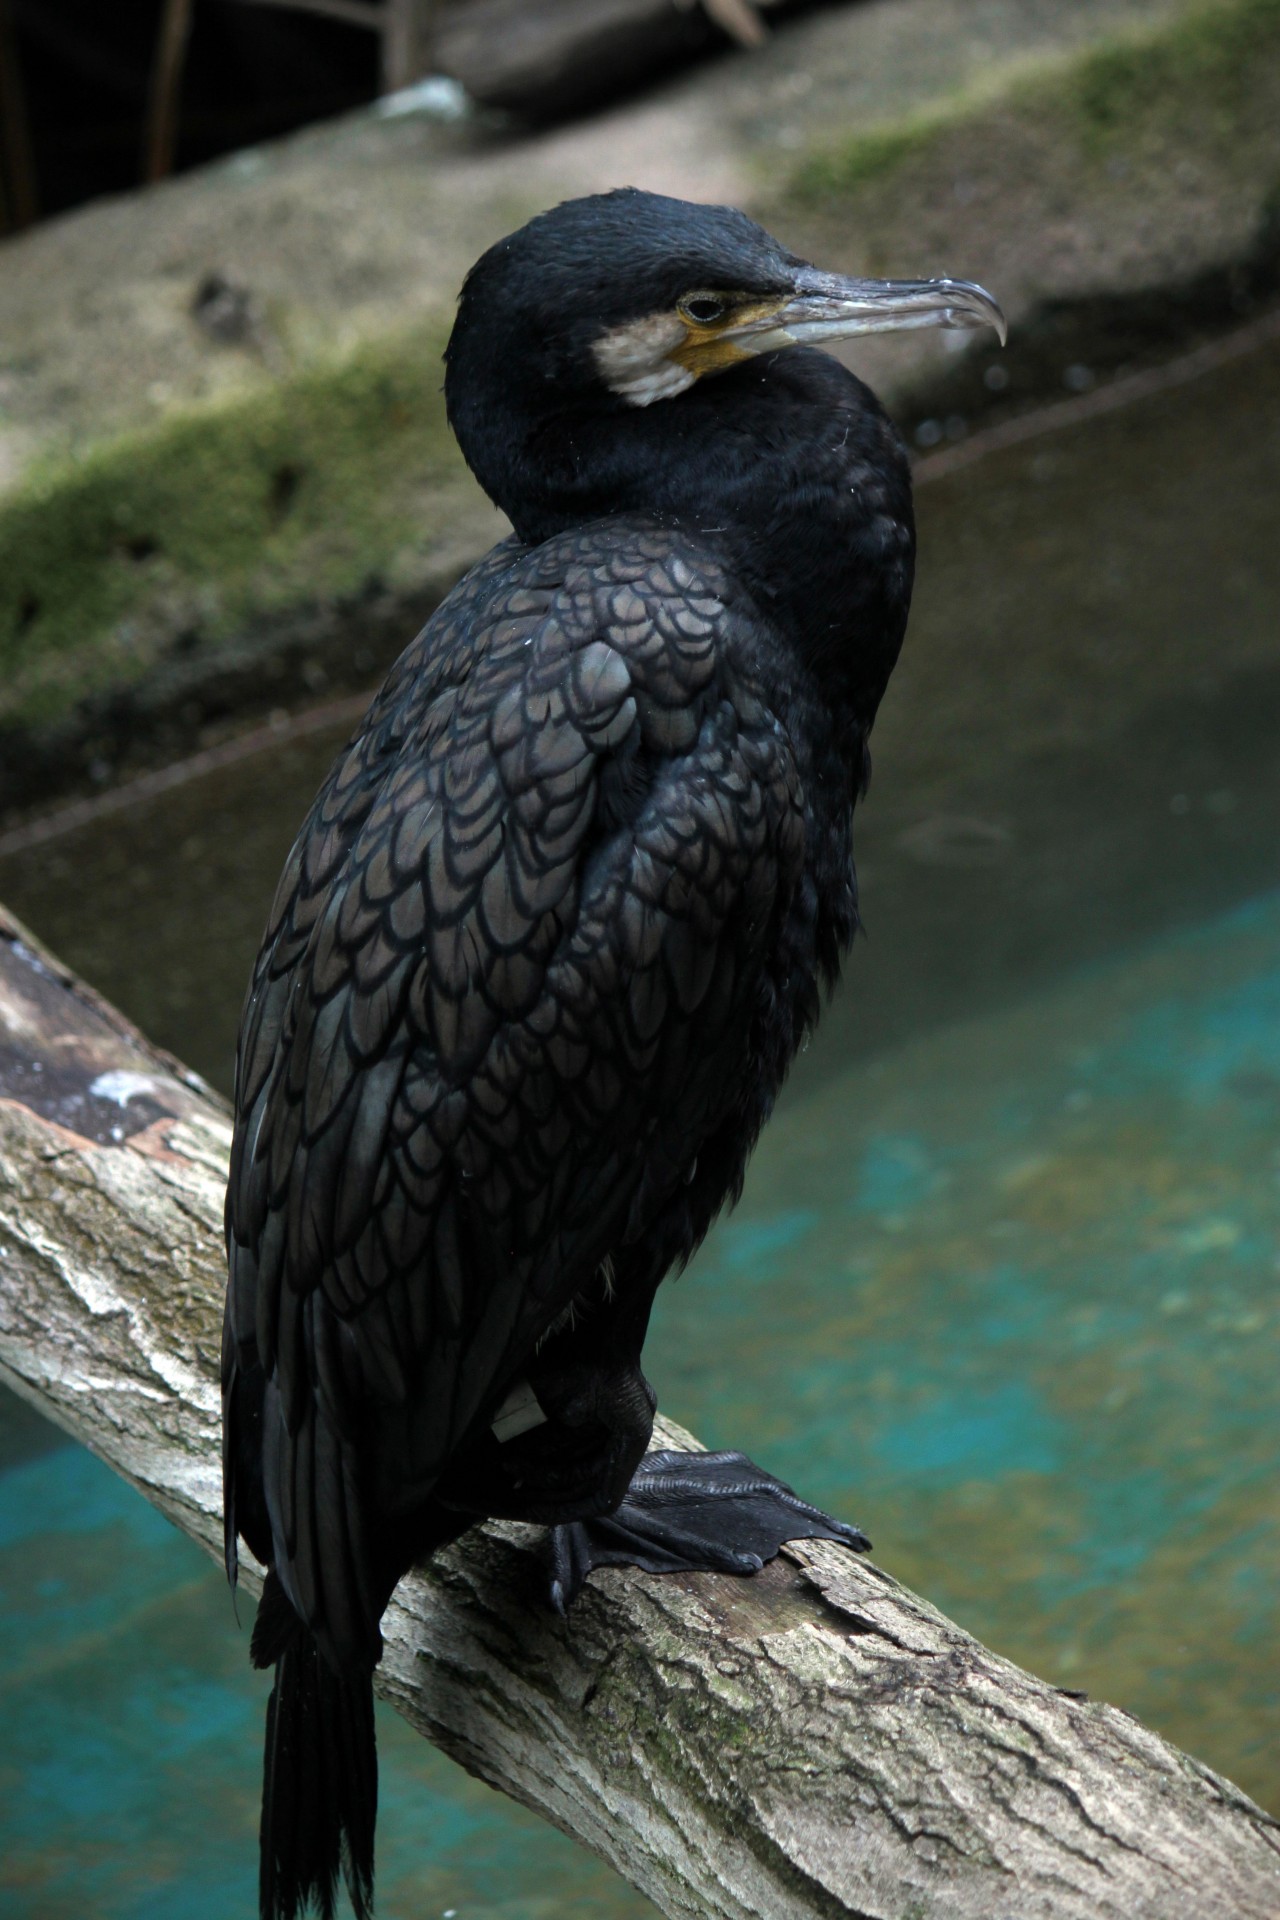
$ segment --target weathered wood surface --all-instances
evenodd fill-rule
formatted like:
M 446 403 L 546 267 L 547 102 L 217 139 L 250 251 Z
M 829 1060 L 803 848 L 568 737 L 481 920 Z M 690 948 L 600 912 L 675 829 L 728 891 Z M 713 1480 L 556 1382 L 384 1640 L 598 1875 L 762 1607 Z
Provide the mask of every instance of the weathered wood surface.
M 875 1566 L 825 1543 L 796 1546 L 755 1579 L 598 1573 L 566 1624 L 544 1607 L 536 1529 L 494 1524 L 402 1582 L 387 1616 L 382 1690 L 415 1726 L 464 1765 L 594 1848 L 670 1915 L 761 1920 L 843 1916 L 931 1920 L 1275 1920 L 1280 1911 L 1280 1829 L 1236 1789 L 1116 1709 L 1068 1696 L 993 1655 Z M 0 1375 L 116 1468 L 212 1553 L 219 1540 L 217 1348 L 222 1279 L 221 1200 L 230 1129 L 224 1104 L 75 980 L 0 910 Z

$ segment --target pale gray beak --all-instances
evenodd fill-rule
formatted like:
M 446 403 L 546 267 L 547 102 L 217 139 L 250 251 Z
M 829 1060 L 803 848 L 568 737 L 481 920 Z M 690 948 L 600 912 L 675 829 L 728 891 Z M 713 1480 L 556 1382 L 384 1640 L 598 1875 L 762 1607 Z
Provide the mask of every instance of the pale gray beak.
M 726 338 L 737 339 L 757 353 L 792 344 L 810 344 L 869 333 L 930 327 L 955 328 L 993 327 L 1003 345 L 1008 334 L 1003 313 L 991 295 L 974 283 L 949 279 L 899 281 L 847 278 L 806 268 L 796 275 L 794 296 L 772 313 L 724 330 Z

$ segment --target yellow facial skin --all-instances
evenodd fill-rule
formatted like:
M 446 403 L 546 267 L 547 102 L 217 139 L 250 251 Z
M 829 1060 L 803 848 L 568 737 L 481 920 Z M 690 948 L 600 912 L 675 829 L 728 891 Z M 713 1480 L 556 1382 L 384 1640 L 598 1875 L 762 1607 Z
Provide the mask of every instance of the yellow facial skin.
M 761 301 L 743 297 L 733 301 L 731 296 L 731 303 L 720 318 L 711 322 L 698 322 L 678 308 L 677 315 L 684 331 L 684 337 L 668 354 L 668 358 L 688 371 L 695 379 L 752 358 L 758 349 L 745 346 L 737 339 L 725 336 L 752 324 L 766 321 L 781 310 L 784 302 L 780 300 Z

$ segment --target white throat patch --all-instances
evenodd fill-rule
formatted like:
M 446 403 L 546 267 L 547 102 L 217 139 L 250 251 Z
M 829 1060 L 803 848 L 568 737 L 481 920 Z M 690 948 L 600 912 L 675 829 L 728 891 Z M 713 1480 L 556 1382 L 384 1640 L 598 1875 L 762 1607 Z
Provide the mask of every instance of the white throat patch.
M 598 371 L 610 390 L 639 408 L 675 395 L 694 384 L 696 374 L 667 357 L 687 339 L 687 329 L 677 314 L 664 311 L 620 326 L 603 335 L 593 346 Z

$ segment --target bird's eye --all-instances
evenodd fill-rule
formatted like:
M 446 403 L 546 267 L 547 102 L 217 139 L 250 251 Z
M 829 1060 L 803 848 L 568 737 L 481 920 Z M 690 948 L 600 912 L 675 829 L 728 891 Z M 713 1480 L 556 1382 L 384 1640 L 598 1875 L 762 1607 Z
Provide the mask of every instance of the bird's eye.
M 720 320 L 729 309 L 729 302 L 716 293 L 697 291 L 686 295 L 679 303 L 679 311 L 683 316 L 699 325 L 710 325 Z

